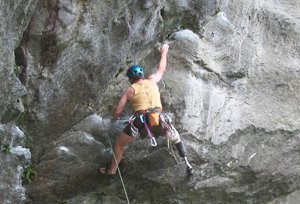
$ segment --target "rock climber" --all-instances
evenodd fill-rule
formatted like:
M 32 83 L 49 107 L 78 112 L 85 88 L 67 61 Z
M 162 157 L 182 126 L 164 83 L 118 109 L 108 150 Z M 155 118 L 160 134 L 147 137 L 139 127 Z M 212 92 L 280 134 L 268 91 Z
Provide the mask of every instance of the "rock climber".
M 112 175 L 116 174 L 119 162 L 122 160 L 125 145 L 133 141 L 138 135 L 144 138 L 150 135 L 149 128 L 153 133 L 165 133 L 175 145 L 178 151 L 180 156 L 184 158 L 186 163 L 188 173 L 191 174 L 192 170 L 192 167 L 189 163 L 186 157 L 184 148 L 179 135 L 177 131 L 171 123 L 170 118 L 162 112 L 162 107 L 159 89 L 157 84 L 162 78 L 166 69 L 167 61 L 167 55 L 169 48 L 169 44 L 165 44 L 159 49 L 160 53 L 160 61 L 157 70 L 146 79 L 144 75 L 144 69 L 138 65 L 131 66 L 127 71 L 127 76 L 131 84 L 128 88 L 124 90 L 114 111 L 113 118 L 118 120 L 127 103 L 130 102 L 135 112 L 129 123 L 118 136 L 116 140 L 113 152 L 114 156 L 112 160 L 110 168 L 100 168 L 98 173 L 105 175 Z M 152 126 L 149 122 L 149 115 L 154 112 L 152 121 L 160 121 Z M 154 136 L 152 142 L 154 142 L 153 146 L 155 146 L 155 140 Z

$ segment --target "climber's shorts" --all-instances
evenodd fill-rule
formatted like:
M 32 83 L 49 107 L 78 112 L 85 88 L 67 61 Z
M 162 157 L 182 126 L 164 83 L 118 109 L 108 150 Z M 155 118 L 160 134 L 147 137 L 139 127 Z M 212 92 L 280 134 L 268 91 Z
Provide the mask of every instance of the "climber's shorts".
M 135 117 L 133 121 L 129 122 L 129 124 L 125 126 L 126 127 L 122 130 L 128 135 L 134 137 L 140 136 L 141 138 L 145 138 L 148 134 L 147 130 L 145 126 L 142 122 L 140 118 L 140 115 L 146 116 L 146 112 L 137 112 L 139 113 L 135 113 L 134 116 Z M 163 127 L 161 126 L 154 127 L 150 128 L 148 125 L 153 136 L 157 137 L 160 135 L 165 134 L 165 131 Z
M 127 135 L 134 137 L 138 136 L 137 134 L 143 138 L 145 138 L 147 135 L 147 131 L 138 114 L 135 114 L 135 116 L 134 120 L 129 122 L 125 127 L 123 130 Z M 136 131 L 133 130 L 137 129 L 136 130 Z

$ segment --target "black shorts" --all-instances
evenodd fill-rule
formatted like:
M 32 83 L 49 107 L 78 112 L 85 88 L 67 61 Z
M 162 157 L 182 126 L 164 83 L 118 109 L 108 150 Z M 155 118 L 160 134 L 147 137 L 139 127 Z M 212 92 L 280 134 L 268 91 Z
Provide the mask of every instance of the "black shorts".
M 143 124 L 140 118 L 140 115 L 143 115 L 145 119 L 146 118 L 145 113 L 135 113 L 135 118 L 133 122 L 128 124 L 123 130 L 126 134 L 134 137 L 134 135 L 131 129 L 132 124 L 137 128 L 141 137 L 141 138 L 145 138 L 148 134 L 147 130 L 144 123 Z M 164 129 L 160 124 L 159 126 L 151 127 L 148 126 L 152 134 L 152 136 L 158 137 L 159 136 L 165 134 L 166 131 Z

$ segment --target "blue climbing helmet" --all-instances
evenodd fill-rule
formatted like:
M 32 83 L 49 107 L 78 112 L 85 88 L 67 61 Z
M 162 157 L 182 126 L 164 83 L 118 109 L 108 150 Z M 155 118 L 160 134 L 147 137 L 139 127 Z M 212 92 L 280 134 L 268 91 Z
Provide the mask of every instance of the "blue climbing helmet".
M 134 65 L 132 66 L 128 69 L 126 74 L 127 76 L 127 77 L 135 79 L 143 79 L 144 77 L 144 70 L 141 66 L 137 65 Z

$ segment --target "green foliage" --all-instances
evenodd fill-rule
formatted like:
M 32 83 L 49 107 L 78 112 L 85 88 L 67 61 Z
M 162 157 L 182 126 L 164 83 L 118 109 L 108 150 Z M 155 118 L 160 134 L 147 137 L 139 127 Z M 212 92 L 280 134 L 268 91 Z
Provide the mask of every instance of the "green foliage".
M 215 15 L 216 15 L 221 12 L 221 11 L 220 7 L 217 7 L 215 11 Z
M 126 65 L 128 66 L 134 62 L 131 60 L 126 60 Z
M 37 172 L 34 170 L 32 165 L 29 165 L 25 167 L 21 177 L 22 178 L 22 182 L 23 184 L 27 184 L 31 183 L 32 179 L 37 176 Z
M 14 73 L 17 75 L 15 76 L 19 76 L 21 74 L 22 70 L 23 69 L 19 66 L 15 65 L 14 69 Z
M 123 67 L 119 68 L 119 69 L 115 75 L 115 77 L 118 77 L 125 69 L 126 68 Z
M 10 150 L 11 148 L 9 144 L 1 144 L 1 152 L 5 154 L 11 153 L 10 152 Z

